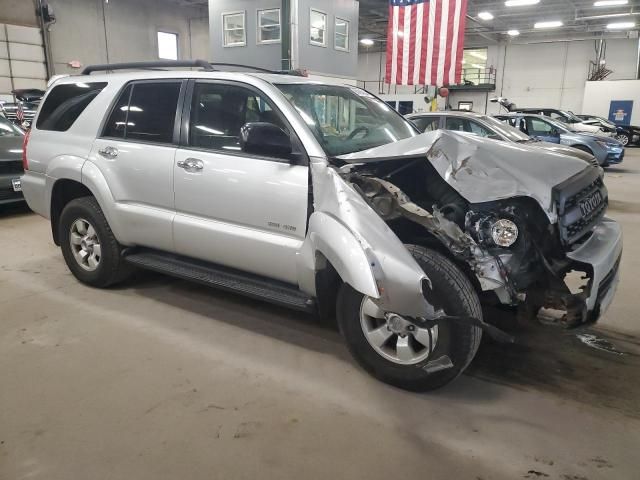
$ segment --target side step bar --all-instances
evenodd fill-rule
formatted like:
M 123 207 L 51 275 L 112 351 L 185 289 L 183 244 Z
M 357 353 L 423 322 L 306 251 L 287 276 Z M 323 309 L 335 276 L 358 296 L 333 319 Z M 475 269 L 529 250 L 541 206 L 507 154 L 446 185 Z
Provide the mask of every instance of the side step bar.
M 141 250 L 124 250 L 123 256 L 126 261 L 138 267 L 166 274 L 187 280 L 233 292 L 290 308 L 311 313 L 315 312 L 315 303 L 314 299 L 301 292 L 293 285 L 202 261 L 172 254 L 145 249 Z

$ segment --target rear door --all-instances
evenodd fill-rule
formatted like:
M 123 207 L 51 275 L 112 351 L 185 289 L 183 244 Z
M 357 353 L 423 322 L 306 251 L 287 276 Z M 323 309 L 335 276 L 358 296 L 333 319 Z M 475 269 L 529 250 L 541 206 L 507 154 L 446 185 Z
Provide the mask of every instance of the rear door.
M 294 161 L 290 158 L 249 154 L 241 150 L 239 140 L 241 127 L 247 122 L 268 122 L 288 131 L 295 145 L 300 145 L 287 121 L 266 96 L 253 87 L 242 83 L 210 80 L 192 82 L 187 102 L 188 113 L 183 124 L 182 145 L 178 151 L 173 165 L 176 215 L 174 223 L 174 238 L 176 251 L 182 254 L 292 283 L 297 283 L 296 255 L 305 237 L 309 200 L 309 175 L 307 162 L 300 158 Z
M 101 137 L 95 141 L 90 158 L 97 166 L 106 180 L 112 193 L 121 234 L 119 240 L 126 244 L 135 244 L 169 251 L 173 251 L 172 224 L 174 215 L 173 168 L 176 146 L 179 140 L 178 107 L 186 82 L 179 80 L 153 80 L 129 83 L 121 92 L 103 128 Z

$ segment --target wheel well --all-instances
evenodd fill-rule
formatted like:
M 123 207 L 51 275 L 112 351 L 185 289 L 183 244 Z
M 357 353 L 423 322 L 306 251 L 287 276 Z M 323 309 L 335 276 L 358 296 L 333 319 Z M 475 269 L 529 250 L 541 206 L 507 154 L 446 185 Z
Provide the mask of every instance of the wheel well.
M 92 192 L 86 186 L 79 182 L 67 179 L 62 179 L 55 182 L 52 192 L 51 203 L 51 225 L 54 244 L 59 245 L 58 232 L 58 221 L 64 208 L 70 201 L 80 197 L 93 196 Z
M 592 155 L 593 155 L 593 151 L 588 147 L 584 145 L 578 144 L 574 145 L 571 146 L 571 147 L 591 154 Z

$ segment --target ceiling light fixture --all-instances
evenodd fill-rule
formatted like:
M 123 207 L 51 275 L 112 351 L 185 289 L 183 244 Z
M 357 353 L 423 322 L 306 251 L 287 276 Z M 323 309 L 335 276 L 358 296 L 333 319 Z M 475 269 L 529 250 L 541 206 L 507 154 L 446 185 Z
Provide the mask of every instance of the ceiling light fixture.
M 563 22 L 561 21 L 545 21 L 543 22 L 538 22 L 534 24 L 534 29 L 539 29 L 554 28 L 563 26 Z
M 505 2 L 505 6 L 510 7 L 525 6 L 538 4 L 541 0 L 506 0 Z
M 374 40 L 373 40 L 369 38 L 364 38 L 360 40 L 361 45 L 370 46 L 374 45 Z
M 637 25 L 633 22 L 620 22 L 616 23 L 611 23 L 607 25 L 607 29 L 613 30 L 624 29 L 630 29 L 635 27 Z
M 494 15 L 487 11 L 481 11 L 483 12 L 479 12 L 477 16 L 481 19 L 487 21 L 492 20 L 494 17 Z
M 513 29 L 514 30 L 508 30 L 507 33 L 508 35 L 513 36 L 517 36 L 521 33 L 517 30 Z
M 593 6 L 596 7 L 613 6 L 626 5 L 628 4 L 628 0 L 599 0 L 594 2 Z

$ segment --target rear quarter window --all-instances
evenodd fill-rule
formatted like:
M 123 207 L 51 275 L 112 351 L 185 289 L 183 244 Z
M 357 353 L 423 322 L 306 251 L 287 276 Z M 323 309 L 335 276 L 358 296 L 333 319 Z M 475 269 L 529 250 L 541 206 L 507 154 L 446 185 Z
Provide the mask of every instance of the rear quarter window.
M 78 83 L 66 84 L 55 86 L 46 98 L 37 119 L 36 128 L 40 130 L 65 131 L 71 127 L 83 111 L 106 86 L 108 82 L 93 82 L 89 83 L 79 82 Z

